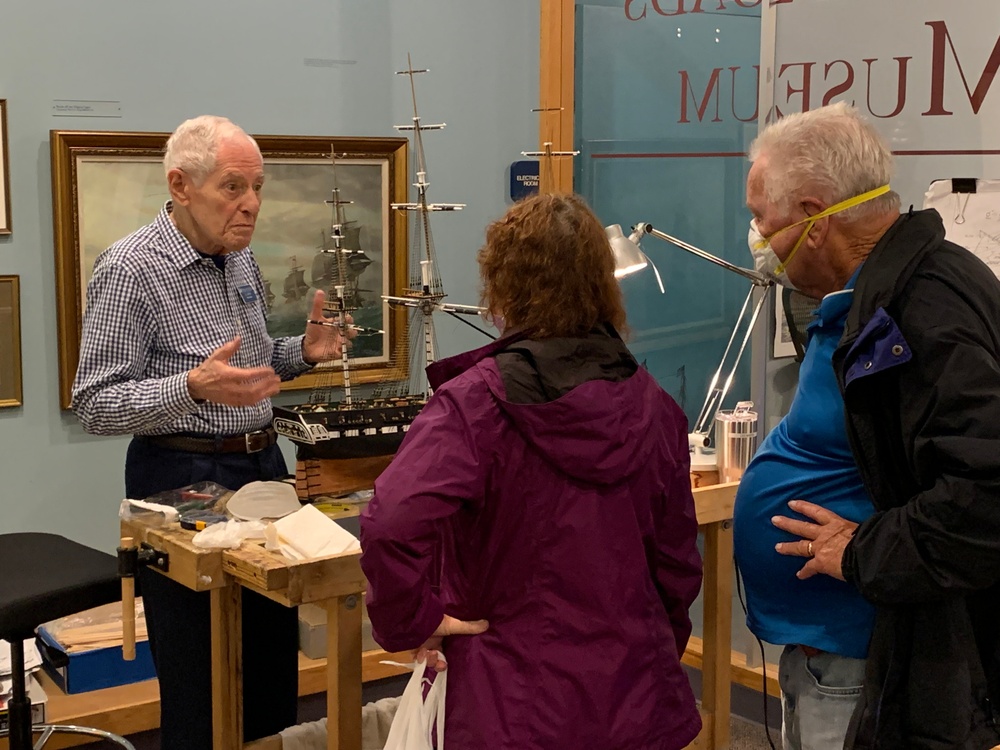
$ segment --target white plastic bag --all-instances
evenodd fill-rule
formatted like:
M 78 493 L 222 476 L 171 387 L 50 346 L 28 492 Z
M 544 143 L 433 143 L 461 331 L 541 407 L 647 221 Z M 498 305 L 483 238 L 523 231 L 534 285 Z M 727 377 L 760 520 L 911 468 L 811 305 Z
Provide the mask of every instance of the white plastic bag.
M 444 750 L 445 699 L 447 684 L 447 670 L 436 674 L 426 698 L 423 697 L 423 686 L 426 681 L 424 677 L 426 661 L 419 661 L 413 664 L 399 665 L 414 669 L 413 673 L 402 695 L 383 750 Z M 445 661 L 443 654 L 438 651 L 438 658 Z M 433 741 L 436 728 L 436 743 Z

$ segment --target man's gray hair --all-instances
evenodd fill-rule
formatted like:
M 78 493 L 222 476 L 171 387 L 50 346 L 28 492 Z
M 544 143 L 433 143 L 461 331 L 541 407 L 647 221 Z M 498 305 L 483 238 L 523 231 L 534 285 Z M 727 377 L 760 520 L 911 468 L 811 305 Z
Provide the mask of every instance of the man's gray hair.
M 890 148 L 875 129 L 856 108 L 842 101 L 815 110 L 787 115 L 766 127 L 751 145 L 749 157 L 752 162 L 765 157 L 768 162 L 764 175 L 764 191 L 769 201 L 786 210 L 798 199 L 811 194 L 831 205 L 889 184 L 894 172 L 894 161 Z M 845 220 L 853 221 L 868 215 L 878 215 L 899 210 L 900 200 L 898 194 L 891 192 L 837 215 Z
M 225 117 L 210 115 L 202 115 L 185 121 L 178 126 L 167 141 L 164 162 L 165 174 L 176 168 L 188 173 L 199 186 L 213 170 L 219 145 L 224 141 L 231 138 L 244 138 L 253 144 L 259 155 L 260 150 L 255 140 L 240 127 Z

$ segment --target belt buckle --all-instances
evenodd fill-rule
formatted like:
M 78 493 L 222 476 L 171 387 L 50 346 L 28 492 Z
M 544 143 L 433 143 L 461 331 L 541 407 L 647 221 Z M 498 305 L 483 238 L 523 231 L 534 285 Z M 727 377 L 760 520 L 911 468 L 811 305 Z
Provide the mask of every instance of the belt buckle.
M 260 452 L 267 446 L 266 442 L 267 433 L 265 429 L 251 433 L 244 433 L 246 451 L 248 454 Z M 259 447 L 254 447 L 254 438 L 264 438 L 259 444 L 258 442 Z

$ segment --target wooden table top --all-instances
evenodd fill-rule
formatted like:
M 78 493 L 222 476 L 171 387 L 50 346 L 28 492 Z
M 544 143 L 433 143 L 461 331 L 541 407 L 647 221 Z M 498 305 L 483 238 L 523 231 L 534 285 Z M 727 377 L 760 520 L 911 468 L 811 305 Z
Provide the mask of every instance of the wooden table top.
M 192 541 L 196 532 L 181 528 L 178 522 L 155 525 L 136 518 L 121 520 L 121 536 L 134 538 L 136 544 L 144 542 L 169 555 L 169 577 L 194 591 L 206 591 L 225 586 L 227 575 L 244 585 L 290 606 L 323 601 L 335 597 L 366 591 L 366 583 L 360 567 L 360 551 L 301 561 L 289 560 L 279 553 L 264 549 L 263 542 L 248 539 L 238 549 L 207 549 L 195 546 Z

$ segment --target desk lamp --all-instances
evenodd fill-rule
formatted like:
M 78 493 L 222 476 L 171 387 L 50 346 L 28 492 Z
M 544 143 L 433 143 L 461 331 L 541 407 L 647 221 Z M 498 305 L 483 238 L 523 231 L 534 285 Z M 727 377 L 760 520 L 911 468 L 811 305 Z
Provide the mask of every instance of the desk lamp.
M 639 244 L 643 236 L 650 235 L 670 243 L 688 252 L 742 276 L 750 281 L 751 285 L 718 367 L 713 376 L 705 399 L 693 429 L 689 434 L 692 471 L 711 469 L 715 463 L 715 455 L 704 450 L 711 444 L 710 436 L 716 415 L 730 389 L 738 366 L 767 296 L 767 289 L 775 285 L 773 281 L 758 271 L 740 267 L 657 229 L 648 223 L 639 223 L 626 238 L 620 225 L 614 224 L 605 229 L 615 260 L 615 277 L 622 278 L 652 266 L 661 294 L 665 291 L 659 272 Z M 739 332 L 745 325 L 745 333 L 735 352 L 735 359 L 723 375 Z M 754 292 L 757 287 L 764 289 L 756 304 L 752 304 Z M 747 314 L 752 308 L 752 313 L 747 321 Z

